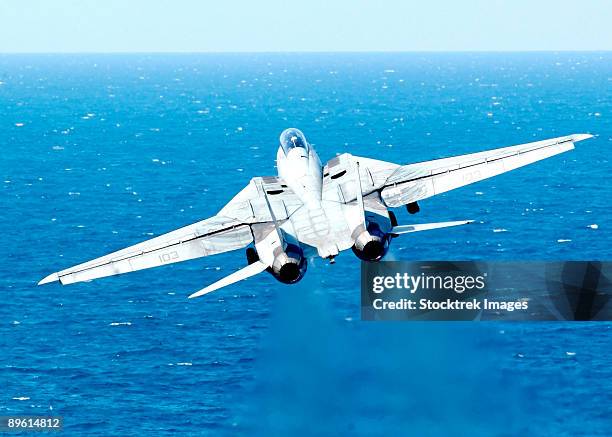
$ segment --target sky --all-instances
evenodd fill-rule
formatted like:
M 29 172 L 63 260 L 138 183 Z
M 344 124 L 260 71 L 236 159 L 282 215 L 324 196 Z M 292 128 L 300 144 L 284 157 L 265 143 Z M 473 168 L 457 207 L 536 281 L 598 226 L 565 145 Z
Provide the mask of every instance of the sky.
M 0 53 L 42 52 L 228 52 L 325 51 L 510 51 L 543 50 L 612 50 L 612 0 L 377 0 L 250 0 L 200 0 L 0 0 Z

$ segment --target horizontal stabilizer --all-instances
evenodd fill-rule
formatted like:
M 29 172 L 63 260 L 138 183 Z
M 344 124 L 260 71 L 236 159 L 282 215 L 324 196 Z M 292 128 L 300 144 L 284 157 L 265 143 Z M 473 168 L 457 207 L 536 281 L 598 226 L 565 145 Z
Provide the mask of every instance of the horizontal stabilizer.
M 473 222 L 473 220 L 464 220 L 462 221 L 457 221 L 443 222 L 431 223 L 408 225 L 402 225 L 392 228 L 390 234 L 394 236 L 409 233 L 431 230 L 462 225 L 469 224 Z
M 189 298 L 195 298 L 232 284 L 244 279 L 254 276 L 262 272 L 268 268 L 266 264 L 260 261 L 254 263 L 247 266 L 212 284 L 201 290 L 190 295 Z

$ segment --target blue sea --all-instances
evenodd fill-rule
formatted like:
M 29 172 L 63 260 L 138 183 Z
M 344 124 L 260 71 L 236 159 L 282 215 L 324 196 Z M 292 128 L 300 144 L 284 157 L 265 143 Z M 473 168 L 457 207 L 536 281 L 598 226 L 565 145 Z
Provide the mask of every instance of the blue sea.
M 192 301 L 187 295 L 247 264 L 242 251 L 70 286 L 35 286 L 46 275 L 213 215 L 254 176 L 274 175 L 279 132 L 288 127 L 300 127 L 324 161 L 345 152 L 404 164 L 575 133 L 593 133 L 595 138 L 579 143 L 573 152 L 423 201 L 417 216 L 398 209 L 399 223 L 473 219 L 474 225 L 409 235 L 394 240 L 389 260 L 612 260 L 612 193 L 610 155 L 612 140 L 612 53 L 486 53 L 94 55 L 0 55 L 0 124 L 3 261 L 0 267 L 0 415 L 62 415 L 67 435 L 212 435 L 603 436 L 612 434 L 612 324 L 591 322 L 527 323 L 384 323 L 360 321 L 360 264 L 350 251 L 341 254 L 334 265 L 320 259 L 311 260 L 305 279 L 290 287 L 265 274 Z

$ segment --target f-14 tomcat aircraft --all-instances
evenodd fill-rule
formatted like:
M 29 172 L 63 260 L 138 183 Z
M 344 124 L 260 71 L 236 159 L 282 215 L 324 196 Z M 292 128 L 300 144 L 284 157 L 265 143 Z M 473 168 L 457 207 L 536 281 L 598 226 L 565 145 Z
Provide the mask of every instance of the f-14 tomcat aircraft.
M 356 156 L 346 153 L 329 160 L 324 166 L 300 129 L 290 128 L 282 132 L 277 153 L 278 176 L 256 177 L 213 217 L 79 265 L 52 274 L 40 281 L 39 285 L 59 280 L 64 285 L 212 255 L 246 247 L 247 266 L 189 296 L 200 296 L 267 270 L 280 282 L 291 284 L 300 280 L 306 272 L 308 256 L 315 253 L 332 261 L 342 251 L 350 249 L 362 260 L 373 262 L 381 260 L 385 255 L 393 238 L 403 234 L 468 224 L 470 220 L 408 225 L 399 225 L 391 208 L 406 206 L 411 215 L 419 211 L 419 201 L 535 162 L 574 149 L 574 143 L 593 136 L 586 134 L 579 134 L 464 155 L 404 165 Z

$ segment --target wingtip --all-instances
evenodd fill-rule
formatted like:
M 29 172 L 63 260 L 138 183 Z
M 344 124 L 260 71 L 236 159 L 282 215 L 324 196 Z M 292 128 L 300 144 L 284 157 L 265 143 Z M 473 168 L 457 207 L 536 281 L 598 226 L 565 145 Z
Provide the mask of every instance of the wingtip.
M 44 278 L 38 282 L 38 285 L 43 285 L 49 283 L 54 282 L 59 280 L 59 277 L 57 273 L 52 273 Z
M 576 142 L 592 138 L 594 136 L 591 134 L 581 133 L 583 134 L 575 134 L 571 136 L 573 142 Z

